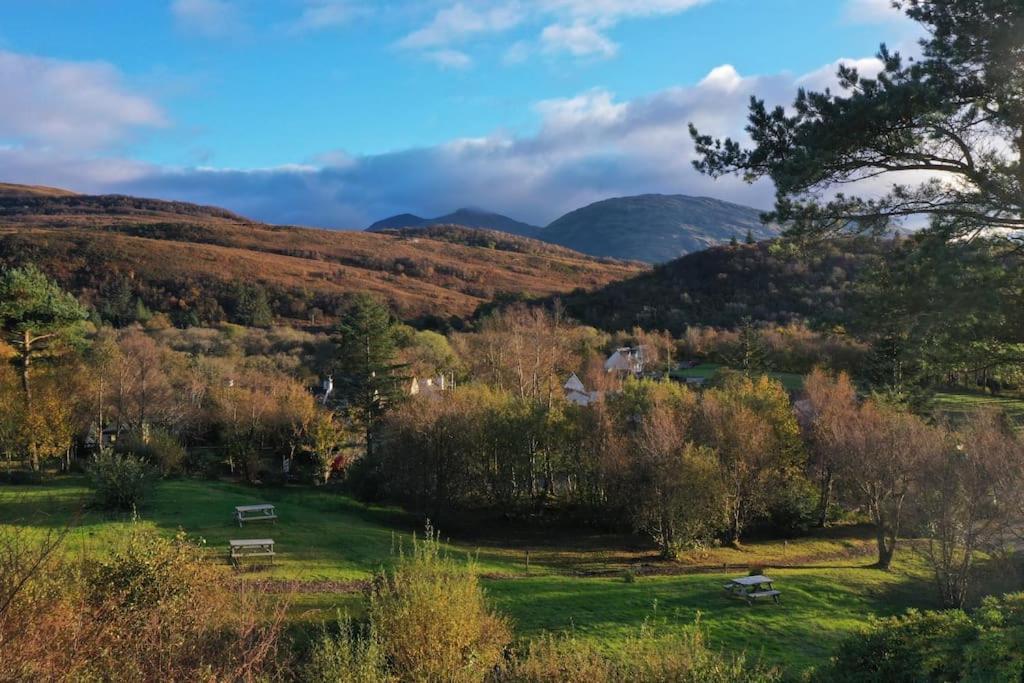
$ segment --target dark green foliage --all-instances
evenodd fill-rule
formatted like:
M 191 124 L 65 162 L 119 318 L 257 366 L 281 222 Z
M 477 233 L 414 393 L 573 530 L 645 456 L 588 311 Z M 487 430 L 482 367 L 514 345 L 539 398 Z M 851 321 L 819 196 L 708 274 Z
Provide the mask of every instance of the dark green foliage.
M 774 218 L 800 233 L 832 233 L 849 229 L 882 231 L 901 216 L 930 215 L 933 231 L 951 241 L 988 227 L 1024 228 L 1024 101 L 1019 97 L 1024 78 L 1024 6 L 1017 0 L 909 0 L 897 4 L 926 31 L 920 59 L 905 60 L 882 45 L 878 55 L 885 68 L 876 78 L 865 78 L 851 65 L 838 68 L 839 90 L 822 92 L 800 91 L 790 111 L 780 106 L 770 111 L 761 99 L 752 100 L 747 130 L 754 144 L 747 150 L 734 140 L 716 140 L 691 128 L 700 158 L 695 164 L 699 170 L 715 176 L 736 172 L 751 181 L 769 176 L 778 190 Z M 871 200 L 840 194 L 823 203 L 819 198 L 827 188 L 870 177 L 892 181 L 888 194 Z M 913 187 L 903 184 L 902 171 L 930 173 L 930 178 Z M 937 175 L 945 174 L 950 182 L 939 182 Z
M 180 441 L 173 434 L 163 429 L 157 428 L 150 430 L 147 439 L 132 438 L 126 439 L 124 444 L 119 443 L 117 450 L 134 454 L 144 461 L 155 464 L 159 468 L 161 475 L 165 477 L 183 473 L 188 454 Z
M 708 249 L 662 265 L 649 272 L 590 293 L 579 292 L 561 298 L 568 313 L 583 322 L 607 329 L 630 329 L 634 324 L 650 330 L 666 330 L 681 336 L 690 324 L 734 328 L 746 320 L 784 324 L 792 322 L 807 321 L 819 326 L 845 325 L 851 315 L 850 307 L 855 303 L 855 283 L 868 268 L 882 259 L 892 248 L 892 243 L 862 238 L 830 241 L 798 248 L 793 244 L 779 241 Z
M 832 666 L 820 679 L 841 683 L 884 681 L 894 683 L 915 683 L 919 681 L 949 681 L 962 680 L 959 674 L 961 665 L 960 656 L 966 644 L 978 636 L 976 628 L 967 614 L 959 610 L 944 611 L 910 611 L 904 616 L 878 620 L 869 632 L 849 639 L 841 646 Z
M 190 583 L 191 574 L 189 564 L 197 559 L 196 547 L 181 532 L 173 539 L 165 539 L 154 534 L 139 533 L 131 535 L 123 549 L 116 550 L 110 558 L 96 563 L 87 571 L 86 582 L 89 603 L 100 605 L 112 600 L 122 609 L 130 611 L 151 609 L 184 594 L 191 588 Z
M 31 361 L 40 356 L 45 356 L 48 350 L 59 348 L 58 342 L 72 342 L 82 330 L 80 324 L 87 319 L 87 313 L 74 297 L 61 289 L 58 285 L 35 267 L 30 265 L 23 268 L 9 268 L 0 273 L 0 329 L 6 342 L 18 352 L 20 362 L 23 368 L 27 392 L 28 370 Z
M 131 511 L 141 507 L 152 492 L 158 477 L 157 470 L 143 460 L 131 454 L 120 454 L 107 449 L 95 455 L 87 471 L 89 483 L 94 492 L 94 501 L 97 506 L 106 509 Z
M 368 295 L 356 295 L 339 323 L 336 338 L 337 349 L 332 365 L 337 400 L 362 427 L 366 435 L 367 449 L 372 450 L 373 434 L 383 416 L 401 395 L 401 366 L 395 363 L 397 349 L 396 324 L 388 308 Z
M 922 681 L 1020 681 L 1024 670 L 1024 594 L 1018 593 L 997 597 L 986 597 L 979 608 L 969 615 L 961 610 L 910 612 L 903 616 L 877 620 L 868 632 L 849 638 L 839 649 L 830 667 L 818 673 L 816 680 L 840 683 L 863 683 L 878 681 L 915 683 Z
M 768 351 L 757 330 L 750 321 L 746 319 L 740 329 L 737 347 L 726 360 L 726 364 L 730 367 L 751 376 L 762 375 L 771 370 L 768 360 Z
M 269 327 L 273 321 L 273 316 L 266 289 L 258 284 L 240 285 L 237 291 L 234 313 L 235 322 L 242 325 L 254 327 Z

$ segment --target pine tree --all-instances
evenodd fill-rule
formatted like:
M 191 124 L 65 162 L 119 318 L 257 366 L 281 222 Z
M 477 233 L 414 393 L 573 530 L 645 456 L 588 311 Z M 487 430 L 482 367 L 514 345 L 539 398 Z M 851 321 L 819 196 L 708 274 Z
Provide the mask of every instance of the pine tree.
M 335 388 L 335 399 L 365 434 L 367 454 L 372 452 L 375 433 L 383 416 L 401 396 L 402 370 L 404 366 L 395 363 L 396 351 L 396 326 L 389 309 L 368 295 L 362 294 L 355 297 L 340 321 L 336 338 L 337 351 L 332 366 Z
M 751 245 L 756 244 L 756 240 L 753 234 L 752 229 L 748 228 L 746 235 L 745 242 L 747 245 Z
M 33 398 L 31 378 L 31 367 L 36 360 L 54 355 L 62 348 L 82 339 L 82 323 L 89 318 L 87 312 L 72 295 L 62 290 L 59 285 L 33 266 L 6 270 L 0 273 L 0 332 L 5 340 L 15 351 L 17 363 L 20 367 L 25 409 L 26 414 L 32 414 Z M 38 459 L 33 452 L 32 469 L 39 469 Z
M 768 351 L 762 340 L 759 332 L 749 319 L 744 321 L 740 331 L 739 342 L 735 351 L 727 360 L 730 367 L 740 371 L 749 376 L 763 375 L 771 369 L 768 358 Z

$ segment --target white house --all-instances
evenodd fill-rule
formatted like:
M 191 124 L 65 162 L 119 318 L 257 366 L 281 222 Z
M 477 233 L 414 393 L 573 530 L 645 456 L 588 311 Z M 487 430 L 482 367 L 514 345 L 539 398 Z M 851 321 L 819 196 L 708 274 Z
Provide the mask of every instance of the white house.
M 569 401 L 578 405 L 586 407 L 598 401 L 601 398 L 599 392 L 593 391 L 587 391 L 582 382 L 575 373 L 572 373 L 563 388 L 565 392 L 565 398 Z
M 645 365 L 645 356 L 643 346 L 639 346 L 634 348 L 628 347 L 623 347 L 616 350 L 606 361 L 604 365 L 606 372 L 621 372 L 639 375 L 643 372 Z
M 427 378 L 423 379 L 413 378 L 409 386 L 408 392 L 410 396 L 433 396 L 449 390 L 454 389 L 454 380 L 449 381 L 442 373 L 436 377 Z

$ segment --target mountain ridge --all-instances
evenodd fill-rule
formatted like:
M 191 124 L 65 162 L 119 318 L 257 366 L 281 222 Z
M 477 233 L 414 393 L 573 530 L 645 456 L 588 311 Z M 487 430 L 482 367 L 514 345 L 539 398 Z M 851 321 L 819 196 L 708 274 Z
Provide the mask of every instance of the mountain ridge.
M 596 257 L 651 263 L 663 263 L 693 252 L 752 236 L 755 241 L 776 237 L 781 231 L 775 226 L 762 224 L 760 210 L 736 203 L 705 196 L 647 194 L 608 198 L 571 211 L 541 229 L 504 216 L 480 209 L 462 209 L 435 219 L 426 219 L 413 214 L 399 214 L 374 223 L 366 230 L 419 229 L 441 225 L 460 225 L 472 228 L 483 228 L 534 238 Z
M 482 209 L 463 207 L 451 213 L 435 218 L 424 218 L 408 213 L 396 215 L 376 222 L 367 228 L 370 233 L 386 229 L 421 228 L 448 225 L 457 225 L 469 228 L 489 229 L 525 237 L 535 237 L 541 232 L 542 228 L 516 220 L 504 215 Z
M 263 289 L 276 317 L 293 320 L 330 319 L 354 292 L 368 292 L 387 302 L 401 319 L 409 320 L 466 318 L 482 305 L 508 295 L 531 297 L 559 295 L 579 289 L 596 288 L 643 271 L 643 266 L 597 259 L 528 238 L 500 239 L 480 231 L 439 229 L 413 235 L 315 229 L 259 223 L 220 208 L 119 195 L 62 195 L 14 188 L 0 194 L 0 267 L 35 263 L 89 305 L 119 295 L 133 311 L 137 300 L 154 312 L 167 313 L 177 325 L 232 321 L 241 289 L 255 287 Z

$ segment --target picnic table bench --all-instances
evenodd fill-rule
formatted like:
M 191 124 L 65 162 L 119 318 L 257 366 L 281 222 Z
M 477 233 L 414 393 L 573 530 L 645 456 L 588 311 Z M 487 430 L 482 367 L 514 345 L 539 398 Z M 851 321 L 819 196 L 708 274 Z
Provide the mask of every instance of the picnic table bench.
M 241 539 L 239 540 L 229 540 L 229 547 L 231 563 L 238 567 L 244 558 L 269 557 L 271 565 L 275 556 L 273 539 Z
M 275 506 L 271 504 L 259 504 L 255 505 L 250 505 L 236 506 L 234 516 L 240 528 L 242 527 L 244 522 L 248 521 L 265 520 L 271 520 L 276 523 L 277 516 Z
M 731 596 L 745 600 L 748 605 L 752 605 L 754 601 L 762 599 L 769 599 L 778 604 L 780 601 L 781 591 L 774 589 L 773 580 L 763 575 L 754 575 L 731 580 L 722 587 Z

